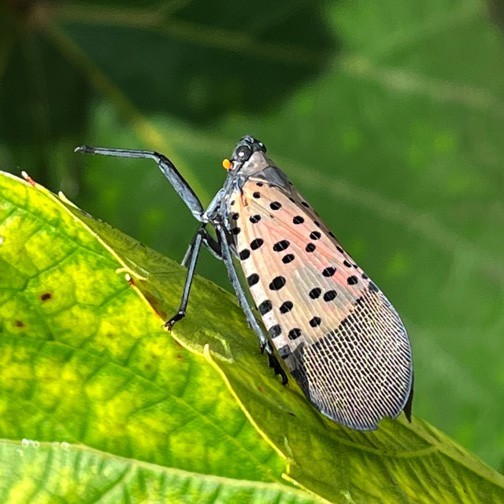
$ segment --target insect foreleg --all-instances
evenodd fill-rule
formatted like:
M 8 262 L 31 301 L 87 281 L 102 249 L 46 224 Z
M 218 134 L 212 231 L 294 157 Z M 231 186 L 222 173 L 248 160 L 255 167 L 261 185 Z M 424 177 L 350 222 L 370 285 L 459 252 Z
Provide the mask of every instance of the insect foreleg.
M 202 245 L 204 241 L 204 235 L 208 233 L 204 228 L 205 224 L 202 224 L 192 240 L 187 251 L 182 264 L 187 267 L 187 273 L 179 308 L 177 313 L 164 324 L 167 329 L 171 330 L 174 324 L 185 316 L 194 275 L 197 262 Z
M 165 176 L 190 210 L 194 217 L 200 222 L 204 222 L 204 210 L 202 205 L 195 193 L 170 160 L 165 156 L 152 151 L 121 149 L 100 148 L 85 146 L 75 148 L 75 152 L 121 157 L 138 158 L 146 158 L 155 160 Z
M 283 385 L 288 382 L 287 376 L 274 354 L 270 343 L 260 326 L 255 317 L 247 297 L 240 283 L 238 275 L 234 266 L 225 230 L 220 225 L 215 227 L 219 238 L 221 251 L 222 255 L 222 259 L 225 265 L 231 282 L 238 299 L 239 303 L 245 314 L 248 324 L 255 332 L 259 340 L 262 351 L 266 351 L 269 361 L 269 365 L 276 373 L 281 376 Z

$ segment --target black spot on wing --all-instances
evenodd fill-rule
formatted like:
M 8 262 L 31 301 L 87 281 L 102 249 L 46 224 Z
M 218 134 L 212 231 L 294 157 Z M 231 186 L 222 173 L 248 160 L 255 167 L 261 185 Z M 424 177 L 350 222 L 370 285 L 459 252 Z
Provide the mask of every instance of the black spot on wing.
M 292 254 L 287 254 L 282 258 L 282 262 L 285 264 L 287 264 L 291 262 L 295 259 L 295 256 Z
M 349 277 L 348 276 L 347 281 L 348 285 L 354 285 L 358 283 L 358 279 L 357 276 L 353 275 Z
M 288 338 L 291 340 L 294 340 L 300 337 L 302 333 L 301 329 L 299 328 L 294 328 L 290 330 L 288 334 Z
M 285 285 L 286 281 L 285 277 L 281 276 L 277 276 L 271 281 L 269 285 L 269 289 L 275 291 L 282 289 Z
M 334 275 L 336 271 L 336 268 L 334 267 L 327 267 L 322 271 L 322 275 L 326 277 L 330 277 Z
M 289 247 L 290 243 L 288 240 L 281 240 L 273 245 L 273 250 L 276 252 L 280 252 L 285 250 Z
M 239 257 L 242 261 L 250 257 L 250 250 L 246 249 L 243 249 L 243 250 L 239 252 Z
M 334 290 L 330 290 L 326 292 L 323 297 L 324 301 L 328 302 L 334 300 L 337 296 L 337 292 Z
M 290 301 L 285 301 L 280 307 L 279 309 L 282 314 L 283 314 L 287 313 L 291 311 L 293 307 L 293 303 Z
M 274 338 L 280 335 L 282 331 L 282 330 L 280 325 L 276 324 L 269 328 L 268 331 L 271 337 Z
M 247 277 L 247 282 L 249 286 L 250 288 L 259 282 L 259 276 L 257 273 L 253 273 Z
M 259 304 L 258 309 L 261 315 L 264 315 L 272 310 L 272 305 L 271 301 L 267 300 L 266 300 Z
M 264 240 L 261 238 L 257 238 L 251 241 L 253 242 L 250 243 L 250 247 L 252 250 L 256 250 L 259 248 L 264 244 Z
M 369 288 L 368 286 L 370 292 L 374 293 L 378 293 L 379 291 L 378 287 L 372 282 L 370 280 L 369 284 Z

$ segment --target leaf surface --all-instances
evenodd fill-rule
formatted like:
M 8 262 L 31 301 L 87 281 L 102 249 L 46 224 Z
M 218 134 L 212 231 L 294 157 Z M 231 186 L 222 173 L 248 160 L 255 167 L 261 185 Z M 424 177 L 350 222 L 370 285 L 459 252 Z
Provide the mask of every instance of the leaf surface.
M 498 502 L 504 500 L 504 478 L 434 428 L 416 418 L 410 426 L 404 419 L 383 422 L 377 432 L 352 432 L 324 418 L 308 403 L 292 379 L 285 388 L 273 377 L 233 297 L 204 279 L 196 278 L 188 317 L 176 325 L 171 335 L 160 328 L 163 319 L 176 310 L 185 274 L 181 267 L 39 187 L 5 174 L 0 177 L 0 231 L 2 350 L 0 405 L 1 424 L 0 486 L 10 502 L 45 502 L 50 494 L 70 500 L 85 492 L 90 502 L 100 495 L 104 502 L 115 502 L 118 495 L 151 500 L 173 498 L 207 502 L 273 499 L 283 502 L 315 502 L 321 498 L 331 502 Z

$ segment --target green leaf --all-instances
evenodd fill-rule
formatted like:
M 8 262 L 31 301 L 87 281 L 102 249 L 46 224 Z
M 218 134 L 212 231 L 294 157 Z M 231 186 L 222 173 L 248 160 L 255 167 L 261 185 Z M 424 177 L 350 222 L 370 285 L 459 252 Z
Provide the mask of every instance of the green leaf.
M 284 387 L 273 377 L 233 297 L 201 277 L 195 280 L 188 316 L 169 333 L 161 330 L 161 321 L 176 310 L 185 274 L 182 268 L 40 187 L 5 174 L 0 177 L 0 316 L 1 324 L 0 416 L 0 489 L 5 502 L 46 502 L 55 497 L 72 502 L 84 494 L 89 501 L 117 502 L 122 499 L 155 501 L 173 499 L 188 502 L 316 502 L 320 498 L 333 502 L 501 502 L 504 498 L 504 478 L 434 428 L 415 418 L 411 426 L 404 419 L 385 421 L 376 432 L 357 432 L 341 427 L 316 412 L 292 380 Z
M 267 143 L 268 150 L 349 251 L 398 309 L 410 333 L 414 355 L 416 393 L 414 411 L 502 472 L 504 429 L 504 395 L 502 361 L 504 350 L 504 306 L 503 173 L 504 87 L 502 9 L 495 0 L 423 0 L 417 3 L 392 0 L 255 1 L 253 9 L 245 0 L 142 2 L 108 0 L 68 2 L 0 2 L 0 166 L 17 174 L 22 166 L 48 188 L 61 189 L 81 207 L 168 256 L 180 260 L 193 230 L 186 209 L 153 166 L 139 162 L 77 156 L 72 150 L 79 144 L 155 149 L 171 157 L 205 203 L 225 180 L 219 164 L 243 134 L 250 133 Z M 229 289 L 224 267 L 203 253 L 197 271 Z

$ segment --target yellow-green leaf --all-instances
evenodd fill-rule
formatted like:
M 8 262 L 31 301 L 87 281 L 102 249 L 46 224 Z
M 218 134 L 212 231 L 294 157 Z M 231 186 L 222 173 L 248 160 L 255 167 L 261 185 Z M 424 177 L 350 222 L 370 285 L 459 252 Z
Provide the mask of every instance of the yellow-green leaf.
M 181 267 L 90 216 L 41 187 L 4 173 L 0 178 L 0 317 L 1 321 L 0 382 L 0 490 L 6 502 L 50 502 L 54 497 L 71 502 L 85 495 L 90 502 L 147 501 L 222 502 L 314 502 L 323 499 L 333 502 L 503 502 L 504 478 L 435 429 L 415 418 L 411 425 L 403 419 L 384 422 L 376 432 L 354 432 L 324 418 L 308 402 L 292 380 L 284 387 L 273 375 L 233 296 L 205 280 L 196 278 L 187 317 L 168 334 L 161 323 L 177 309 L 185 272 Z

